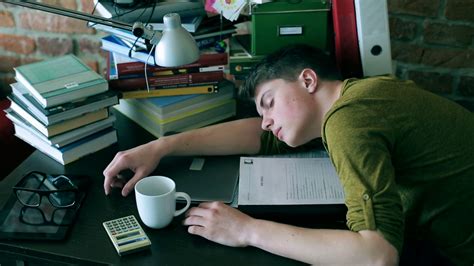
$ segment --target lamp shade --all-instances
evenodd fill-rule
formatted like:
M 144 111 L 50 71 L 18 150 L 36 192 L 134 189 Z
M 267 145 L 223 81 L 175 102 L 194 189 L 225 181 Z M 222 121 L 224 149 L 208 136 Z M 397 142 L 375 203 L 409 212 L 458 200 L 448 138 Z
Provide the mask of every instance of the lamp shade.
M 199 50 L 195 41 L 189 32 L 182 27 L 180 16 L 175 13 L 165 14 L 163 18 L 164 22 L 164 27 L 161 39 L 155 49 L 155 60 L 158 65 L 166 67 L 173 67 L 188 64 L 198 60 L 199 56 Z

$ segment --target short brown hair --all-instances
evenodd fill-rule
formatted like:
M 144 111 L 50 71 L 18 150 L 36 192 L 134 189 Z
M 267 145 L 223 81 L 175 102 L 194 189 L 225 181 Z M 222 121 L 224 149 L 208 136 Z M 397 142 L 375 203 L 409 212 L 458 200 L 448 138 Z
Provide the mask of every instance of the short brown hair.
M 265 57 L 262 61 L 258 63 L 247 77 L 239 89 L 239 95 L 242 99 L 251 100 L 255 95 L 255 91 L 257 86 L 265 82 L 275 79 L 283 79 L 289 81 L 295 81 L 303 69 L 308 68 L 313 69 L 318 75 L 320 79 L 327 80 L 340 80 L 341 76 L 332 57 L 322 50 L 315 47 L 303 44 L 294 44 L 285 47 Z

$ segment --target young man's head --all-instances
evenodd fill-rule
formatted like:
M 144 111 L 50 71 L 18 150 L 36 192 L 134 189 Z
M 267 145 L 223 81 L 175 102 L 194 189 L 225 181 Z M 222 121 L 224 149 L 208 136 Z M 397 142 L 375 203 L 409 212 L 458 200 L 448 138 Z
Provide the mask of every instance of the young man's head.
M 261 62 L 256 65 L 251 73 L 247 77 L 239 90 L 240 97 L 250 99 L 254 98 L 257 87 L 261 84 L 274 79 L 283 79 L 287 81 L 296 81 L 303 69 L 311 69 L 315 71 L 320 80 L 340 80 L 341 76 L 336 66 L 335 62 L 327 53 L 320 49 L 304 44 L 293 44 L 285 47 L 265 57 Z
M 262 62 L 258 64 L 242 85 L 239 92 L 240 96 L 254 100 L 258 112 L 262 118 L 262 129 L 272 132 L 280 140 L 293 147 L 301 145 L 315 138 L 320 136 L 322 109 L 316 96 L 319 88 L 324 80 L 336 80 L 340 78 L 335 66 L 330 57 L 320 50 L 306 45 L 293 45 L 284 48 L 266 57 Z

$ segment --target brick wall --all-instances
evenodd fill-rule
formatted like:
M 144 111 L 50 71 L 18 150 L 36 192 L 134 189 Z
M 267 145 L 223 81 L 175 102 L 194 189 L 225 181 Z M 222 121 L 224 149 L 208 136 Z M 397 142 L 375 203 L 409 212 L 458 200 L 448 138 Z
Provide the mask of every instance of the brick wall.
M 391 37 L 392 57 L 396 62 L 396 75 L 402 78 L 413 80 L 426 89 L 454 99 L 474 100 L 474 0 L 388 0 L 389 20 Z
M 474 100 L 474 12 L 474 1 L 470 0 L 388 0 L 392 52 L 392 56 L 396 64 L 396 75 L 404 79 L 412 79 L 426 89 L 454 99 Z M 104 35 L 86 27 L 85 22 L 43 12 L 1 3 L 0 8 L 0 93 L 10 90 L 8 84 L 13 81 L 12 67 L 23 64 L 73 52 L 99 72 L 105 73 L 105 53 L 100 51 L 100 37 Z M 42 2 L 91 13 L 93 8 L 92 0 L 43 0 Z
M 10 90 L 9 86 L 14 80 L 14 76 L 13 67 L 32 62 L 55 57 L 61 55 L 73 53 L 83 60 L 96 71 L 103 73 L 106 65 L 106 53 L 102 52 L 100 48 L 100 37 L 104 35 L 103 33 L 97 33 L 92 29 L 87 27 L 87 22 L 32 9 L 12 5 L 3 3 L 0 3 L 0 97 Z M 93 8 L 93 0 L 42 0 L 43 3 L 60 6 L 66 8 L 90 13 Z

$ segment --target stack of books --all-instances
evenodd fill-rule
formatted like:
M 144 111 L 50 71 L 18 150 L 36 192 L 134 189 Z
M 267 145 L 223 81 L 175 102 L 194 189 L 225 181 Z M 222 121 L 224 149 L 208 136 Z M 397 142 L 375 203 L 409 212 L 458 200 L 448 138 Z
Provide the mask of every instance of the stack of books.
M 96 10 L 98 15 L 130 23 L 138 21 L 147 22 L 156 30 L 160 31 L 163 27 L 162 19 L 163 15 L 172 11 L 180 14 L 183 27 L 191 34 L 196 41 L 201 53 L 199 60 L 193 63 L 177 67 L 162 67 L 155 64 L 154 53 L 148 40 L 135 37 L 131 32 L 105 25 L 89 23 L 89 26 L 109 34 L 101 39 L 102 49 L 108 52 L 108 58 L 107 77 L 110 89 L 119 93 L 120 103 L 115 108 L 158 137 L 208 125 L 233 116 L 236 114 L 235 87 L 224 78 L 228 68 L 228 52 L 223 44 L 224 40 L 230 38 L 237 30 L 234 22 L 223 20 L 218 16 L 208 17 L 201 2 L 190 3 L 184 2 L 175 3 L 167 2 L 159 3 L 157 13 L 152 13 L 139 3 L 128 10 L 122 6 L 116 6 L 105 1 L 96 1 Z M 137 10 L 149 13 L 143 16 L 151 20 L 144 19 Z
M 99 75 L 74 55 L 67 55 L 52 59 L 15 67 L 15 78 L 17 82 L 11 84 L 12 92 L 8 97 L 11 102 L 11 107 L 5 110 L 7 117 L 13 122 L 16 136 L 60 163 L 64 165 L 74 161 L 84 156 L 95 152 L 117 142 L 117 135 L 113 125 L 115 117 L 109 114 L 109 107 L 118 103 L 118 97 L 116 93 L 108 90 L 108 81 Z
M 145 98 L 163 96 L 171 96 L 191 94 L 203 94 L 216 93 L 219 88 L 219 84 L 224 78 L 224 71 L 228 61 L 228 57 L 227 53 L 214 53 L 202 54 L 197 62 L 177 67 L 147 66 L 145 75 L 145 63 L 127 57 L 115 52 L 110 52 L 108 56 L 109 60 L 108 75 L 110 89 L 120 92 L 122 98 Z M 116 36 L 108 36 L 113 40 Z M 148 79 L 148 88 L 146 83 Z
M 199 94 L 176 96 L 159 97 L 139 99 L 120 99 L 120 104 L 115 106 L 116 109 L 154 135 L 154 136 L 159 137 L 209 125 L 231 117 L 235 116 L 236 112 L 235 87 L 230 81 L 224 81 L 219 84 L 219 92 L 211 94 Z

